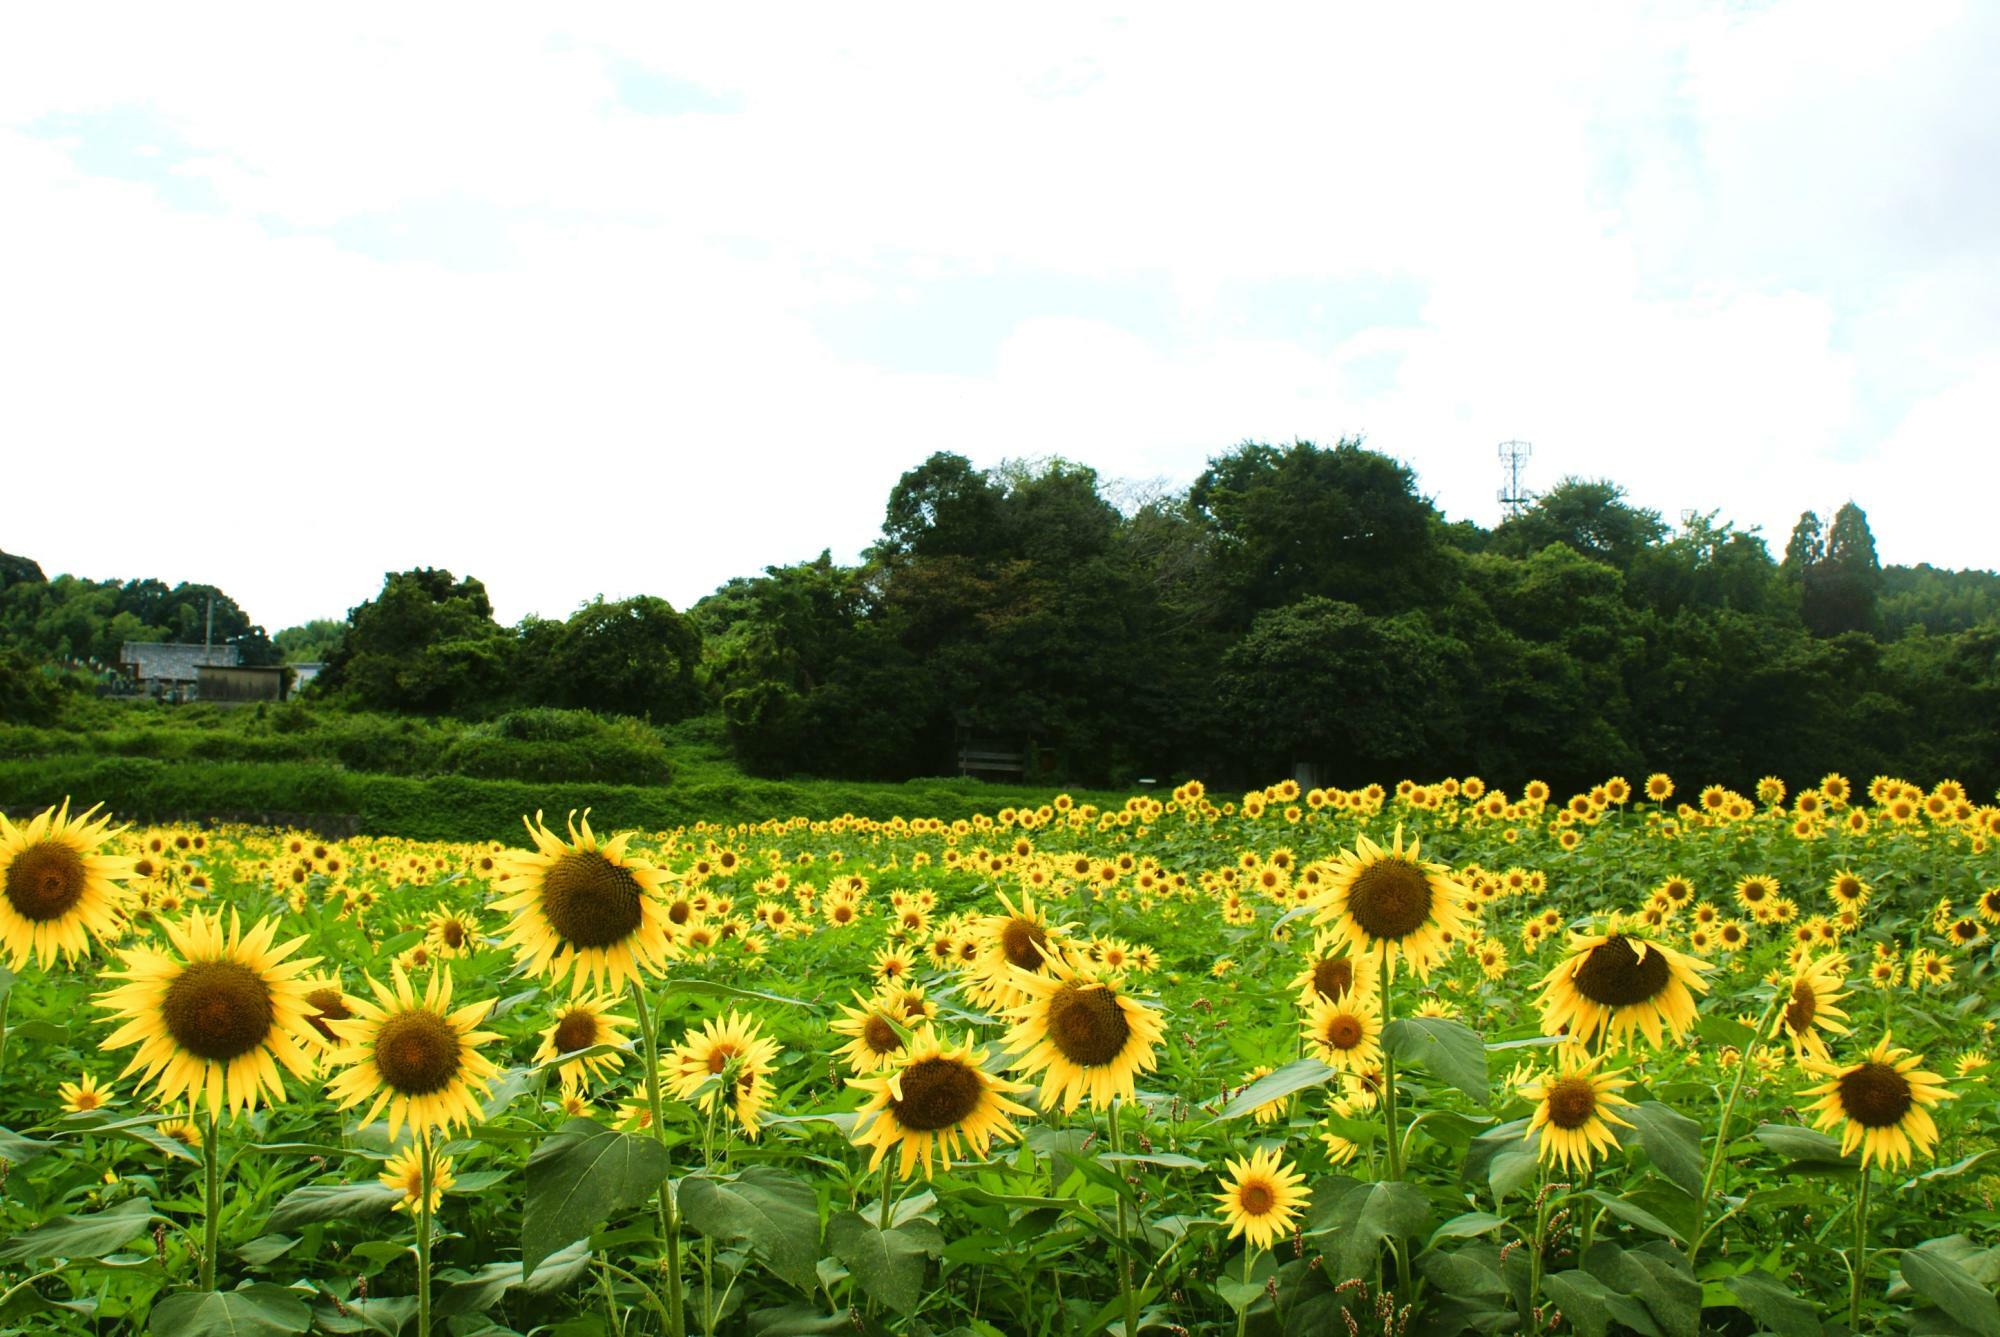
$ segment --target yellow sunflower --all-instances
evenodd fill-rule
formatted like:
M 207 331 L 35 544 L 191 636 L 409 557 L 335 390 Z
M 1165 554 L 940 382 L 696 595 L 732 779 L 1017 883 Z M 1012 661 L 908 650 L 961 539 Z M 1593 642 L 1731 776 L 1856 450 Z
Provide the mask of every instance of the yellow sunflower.
M 1893 1045 L 1887 1033 L 1865 1059 L 1855 1064 L 1840 1065 L 1814 1060 L 1801 1060 L 1804 1069 L 1830 1079 L 1799 1094 L 1818 1098 L 1808 1109 L 1815 1112 L 1815 1124 L 1824 1130 L 1841 1126 L 1843 1155 L 1860 1148 L 1863 1167 L 1878 1161 L 1892 1168 L 1910 1162 L 1913 1154 L 1931 1155 L 1939 1135 L 1928 1109 L 1958 1094 L 1945 1088 L 1943 1077 L 1920 1070 L 1921 1058 Z
M 1386 850 L 1360 835 L 1353 851 L 1342 851 L 1328 880 L 1328 889 L 1315 923 L 1332 925 L 1354 953 L 1364 955 L 1386 949 L 1390 970 L 1400 956 L 1420 978 L 1427 978 L 1431 966 L 1448 951 L 1448 938 L 1463 938 L 1475 924 L 1475 914 L 1467 908 L 1471 895 L 1444 864 L 1421 860 L 1420 842 L 1414 840 L 1405 848 L 1399 826 L 1392 847 Z
M 1313 1006 L 1302 1027 L 1311 1052 L 1327 1064 L 1348 1073 L 1369 1071 L 1383 1062 L 1380 1042 L 1384 1024 L 1378 998 L 1374 995 L 1354 993 L 1338 1001 L 1322 999 Z
M 388 1160 L 378 1178 L 384 1186 L 400 1192 L 401 1196 L 392 1205 L 394 1210 L 415 1212 L 422 1190 L 422 1146 L 411 1146 Z M 432 1168 L 432 1186 L 430 1198 L 430 1209 L 433 1215 L 438 1211 L 445 1192 L 456 1184 L 452 1161 L 449 1156 L 438 1156 Z
M 1519 1087 L 1519 1094 L 1536 1105 L 1525 1136 L 1540 1134 L 1539 1160 L 1554 1161 L 1578 1174 L 1586 1173 L 1597 1154 L 1610 1152 L 1618 1146 L 1612 1126 L 1630 1127 L 1630 1123 L 1614 1112 L 1616 1107 L 1630 1107 L 1631 1103 L 1618 1093 L 1632 1083 L 1616 1074 L 1594 1072 L 1605 1055 L 1588 1056 L 1581 1045 L 1561 1045 L 1551 1071 Z
M 434 955 L 447 958 L 467 954 L 476 949 L 480 929 L 476 913 L 469 911 L 434 911 L 429 915 L 426 928 L 426 941 Z
M 711 1019 L 700 1030 L 690 1028 L 666 1060 L 668 1081 L 677 1098 L 690 1101 L 704 1086 L 734 1067 L 734 1091 L 727 1108 L 749 1138 L 758 1136 L 762 1110 L 771 1093 L 768 1081 L 780 1051 L 776 1041 L 764 1036 L 756 1018 L 732 1011 L 723 1017 Z M 719 1086 L 701 1095 L 700 1109 L 712 1113 L 722 1092 Z
M 307 1018 L 309 1024 L 326 1047 L 336 1047 L 340 1041 L 331 1028 L 331 1022 L 352 1018 L 353 1014 L 338 976 L 315 975 L 300 981 L 311 1010 Z
M 525 825 L 537 849 L 533 852 L 511 852 L 501 858 L 498 909 L 514 916 L 504 935 L 529 971 L 561 980 L 574 969 L 577 987 L 605 985 L 616 991 L 629 980 L 661 972 L 672 950 L 672 935 L 660 891 L 668 874 L 626 851 L 632 833 L 623 833 L 601 843 L 590 827 L 587 811 L 580 823 L 572 813 L 567 842 L 542 824 L 540 813 Z
M 1310 1197 L 1301 1175 L 1281 1161 L 1278 1148 L 1263 1148 L 1244 1160 L 1226 1160 L 1221 1192 L 1214 1195 L 1221 1208 L 1219 1215 L 1229 1227 L 1229 1238 L 1244 1237 L 1255 1247 L 1269 1249 L 1278 1238 L 1290 1232 Z
M 102 1043 L 106 1050 L 139 1045 L 122 1076 L 137 1072 L 154 1083 L 162 1103 L 205 1100 L 211 1117 L 285 1099 L 279 1065 L 303 1080 L 313 1072 L 315 1049 L 308 1020 L 313 1011 L 299 978 L 318 958 L 286 960 L 305 940 L 304 936 L 273 946 L 278 922 L 264 919 L 245 934 L 234 911 L 226 933 L 219 913 L 211 917 L 196 911 L 186 919 L 162 924 L 175 954 L 144 946 L 119 951 L 126 969 L 107 973 L 127 982 L 96 996 L 96 1003 L 126 1023 Z
M 1642 1031 L 1652 1045 L 1659 1046 L 1664 1030 L 1677 1038 L 1693 1025 L 1696 1011 L 1693 994 L 1709 989 L 1701 974 L 1713 966 L 1638 935 L 1614 921 L 1603 934 L 1571 936 L 1571 954 L 1541 980 L 1544 991 L 1539 1001 L 1545 1034 L 1565 1033 L 1583 1043 L 1601 1034 L 1615 1042 L 1636 1029 Z
M 68 960 L 88 951 L 91 937 L 105 942 L 118 934 L 122 882 L 134 876 L 133 859 L 101 852 L 113 833 L 108 816 L 92 822 L 96 807 L 72 819 L 67 799 L 60 807 L 45 810 L 18 828 L 0 813 L 0 953 L 17 972 L 32 958 L 45 968 L 59 955 Z
M 1813 961 L 1809 959 L 1800 962 L 1791 980 L 1788 1000 L 1776 1017 L 1769 1033 L 1770 1037 L 1785 1036 L 1790 1040 L 1797 1056 L 1826 1060 L 1828 1049 L 1821 1032 L 1842 1035 L 1848 1034 L 1848 1014 L 1834 1004 L 1846 995 L 1843 989 L 1846 959 L 1836 954 Z
M 978 957 L 970 964 L 973 978 L 967 991 L 979 1000 L 999 1008 L 1012 1008 L 1028 998 L 1017 982 L 1018 973 L 1044 978 L 1052 974 L 1051 960 L 1060 949 L 1066 930 L 1052 922 L 1036 904 L 1031 892 L 1022 889 L 1018 908 L 1003 892 L 998 896 L 1005 913 L 982 916 L 974 927 L 980 944 Z
M 1351 991 L 1375 993 L 1379 985 L 1376 958 L 1342 951 L 1345 939 L 1337 932 L 1322 929 L 1315 936 L 1306 966 L 1287 986 L 1298 992 L 1300 1007 L 1310 1008 L 1323 1000 L 1339 1000 Z
M 83 1113 L 102 1108 L 109 1103 L 110 1093 L 98 1083 L 93 1075 L 85 1073 L 77 1082 L 59 1083 L 58 1093 L 62 1107 L 69 1114 Z
M 1011 1011 L 1014 1023 L 1006 1042 L 1016 1069 L 1027 1075 L 1042 1073 L 1040 1103 L 1045 1110 L 1060 1100 L 1064 1113 L 1072 1113 L 1087 1094 L 1094 1108 L 1107 1107 L 1114 1096 L 1133 1100 L 1135 1073 L 1154 1069 L 1163 1032 L 1158 1011 L 1124 995 L 1120 979 L 1083 974 L 1056 955 L 1048 958 L 1049 975 L 1016 971 L 1013 986 L 1027 998 Z
M 927 1025 L 913 1035 L 905 1054 L 888 1073 L 851 1080 L 850 1085 L 871 1095 L 858 1112 L 851 1140 L 857 1145 L 875 1148 L 868 1169 L 875 1170 L 893 1148 L 899 1151 L 898 1177 L 908 1179 L 920 1164 L 927 1179 L 931 1176 L 933 1159 L 948 1169 L 954 1156 L 966 1153 L 984 1157 L 994 1138 L 1012 1142 L 1021 1136 L 1008 1116 L 1033 1114 L 1007 1096 L 1029 1090 L 1029 1085 L 997 1077 L 985 1070 L 986 1050 L 975 1048 L 969 1035 L 955 1048 Z
M 376 999 L 351 998 L 352 1018 L 329 1023 L 343 1044 L 329 1055 L 330 1066 L 343 1069 L 328 1082 L 327 1091 L 342 1111 L 372 1099 L 361 1121 L 365 1126 L 386 1110 L 392 1141 L 407 1122 L 419 1136 L 429 1136 L 432 1129 L 469 1123 L 480 1114 L 480 1099 L 500 1069 L 479 1051 L 502 1037 L 475 1029 L 495 1004 L 491 998 L 451 1011 L 452 980 L 449 972 L 437 971 L 419 996 L 400 967 L 392 966 L 392 986 L 368 978 Z
M 841 1016 L 829 1024 L 830 1031 L 848 1038 L 846 1043 L 834 1052 L 845 1057 L 854 1074 L 866 1075 L 896 1066 L 905 1053 L 904 1031 L 910 1024 L 899 1008 L 880 995 L 871 998 L 856 991 L 854 1005 L 842 1007 Z
M 603 1045 L 615 1045 L 626 1041 L 622 1029 L 632 1024 L 631 1019 L 609 1013 L 616 996 L 579 994 L 557 1005 L 551 1024 L 540 1032 L 542 1042 L 534 1054 L 534 1062 L 547 1063 Z M 557 1069 L 560 1082 L 567 1086 L 603 1076 L 624 1066 L 621 1054 L 601 1053 L 566 1061 Z

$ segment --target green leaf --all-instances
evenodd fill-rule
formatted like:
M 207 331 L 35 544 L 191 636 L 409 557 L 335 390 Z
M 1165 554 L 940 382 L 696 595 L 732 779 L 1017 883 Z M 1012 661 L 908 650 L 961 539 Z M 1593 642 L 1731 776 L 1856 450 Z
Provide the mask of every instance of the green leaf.
M 1750 1046 L 1756 1042 L 1757 1036 L 1753 1028 L 1732 1018 L 1718 1014 L 1705 1014 L 1698 1017 L 1694 1030 L 1703 1038 L 1718 1046 L 1732 1047 L 1747 1053 Z
M 1607 1209 L 1612 1215 L 1640 1228 L 1667 1238 L 1675 1238 L 1677 1234 L 1673 1227 L 1652 1213 L 1633 1203 L 1602 1190 L 1592 1189 L 1586 1195 Z
M 1481 1035 L 1458 1022 L 1442 1018 L 1408 1017 L 1392 1021 L 1383 1031 L 1384 1046 L 1397 1062 L 1414 1066 L 1449 1084 L 1482 1106 L 1487 1102 L 1489 1089 L 1486 1048 Z
M 1260 1078 L 1244 1089 L 1221 1110 L 1217 1117 L 1221 1119 L 1232 1119 L 1246 1115 L 1263 1105 L 1283 1098 L 1299 1091 L 1323 1085 L 1336 1079 L 1340 1071 L 1313 1058 L 1305 1058 L 1286 1065 Z
M 293 1190 L 274 1209 L 265 1227 L 267 1231 L 277 1232 L 312 1223 L 333 1220 L 360 1219 L 387 1213 L 402 1196 L 401 1191 L 371 1180 L 357 1183 L 310 1185 Z
M 1471 1211 L 1452 1218 L 1441 1225 L 1432 1233 L 1429 1243 L 1434 1246 L 1441 1240 L 1475 1237 L 1499 1228 L 1505 1224 L 1504 1218 L 1482 1211 Z
M 1665 1337 L 1644 1305 L 1630 1296 L 1614 1290 L 1588 1272 L 1573 1269 L 1543 1278 L 1542 1292 L 1558 1306 L 1577 1332 L 1588 1337 L 1607 1337 L 1614 1322 L 1634 1330 L 1646 1337 Z
M 66 1025 L 41 1019 L 31 1019 L 18 1023 L 7 1031 L 9 1039 L 27 1042 L 62 1045 L 67 1044 L 70 1038 L 70 1031 Z
M 817 1197 L 809 1183 L 768 1166 L 751 1166 L 727 1180 L 694 1175 L 680 1182 L 679 1199 L 683 1219 L 697 1231 L 719 1240 L 744 1240 L 757 1249 L 773 1272 L 809 1293 L 816 1287 L 815 1263 L 819 1256 L 819 1221 Z
M 928 1258 L 942 1253 L 945 1241 L 937 1227 L 928 1221 L 916 1220 L 883 1231 L 873 1222 L 855 1212 L 847 1211 L 836 1214 L 827 1224 L 827 1241 L 830 1252 L 846 1265 L 852 1278 L 870 1295 L 902 1315 L 914 1314 L 921 1299 Z
M 625 1134 L 590 1118 L 573 1118 L 536 1146 L 526 1165 L 522 1255 L 524 1271 L 533 1272 L 548 1256 L 583 1238 L 614 1213 L 643 1206 L 660 1188 L 672 1165 L 668 1153 L 656 1138 Z
M 1217 1277 L 1214 1284 L 1216 1290 L 1232 1312 L 1240 1313 L 1254 1304 L 1266 1294 L 1266 1283 L 1257 1281 L 1247 1282 L 1226 1274 Z
M 1813 1305 L 1795 1295 L 1787 1286 L 1769 1273 L 1761 1271 L 1751 1271 L 1724 1279 L 1723 1283 L 1734 1297 L 1738 1306 L 1777 1337 L 1821 1337 L 1823 1330 Z
M 1906 1181 L 1901 1187 L 1906 1191 L 1927 1182 L 1959 1177 L 1993 1157 L 2000 1154 L 2000 1149 L 1988 1148 L 1972 1154 L 1948 1165 L 1935 1167 Z
M 57 1143 L 34 1140 L 5 1128 L 0 1128 L 0 1157 L 17 1165 L 33 1160 L 59 1148 Z
M 1194 1157 L 1178 1153 L 1163 1152 L 1147 1154 L 1106 1152 L 1098 1156 L 1099 1161 L 1142 1164 L 1171 1169 L 1207 1169 L 1207 1163 Z
M 236 1250 L 236 1255 L 246 1263 L 256 1267 L 271 1263 L 297 1245 L 300 1241 L 297 1237 L 280 1234 L 267 1234 L 245 1244 Z
M 1917 1295 L 1981 1337 L 2000 1337 L 2000 1302 L 1959 1263 L 1939 1247 L 1940 1241 L 1928 1241 L 1902 1254 L 1900 1269 L 1902 1278 Z
M 1430 1228 L 1432 1214 L 1428 1198 L 1418 1186 L 1397 1180 L 1362 1184 L 1344 1180 L 1348 1188 L 1331 1196 L 1325 1209 L 1315 1214 L 1313 1234 L 1328 1235 L 1328 1257 L 1339 1277 L 1368 1275 L 1383 1242 L 1423 1236 Z
M 58 1216 L 0 1244 L 0 1263 L 49 1258 L 100 1258 L 116 1252 L 150 1231 L 154 1222 L 163 1219 L 153 1212 L 149 1199 L 143 1197 L 126 1200 L 95 1214 Z
M 1635 1127 L 1642 1145 L 1655 1166 L 1671 1181 L 1691 1194 L 1699 1195 L 1705 1173 L 1700 1151 L 1700 1124 L 1661 1102 L 1648 1100 L 1621 1112 Z
M 1851 1157 L 1841 1155 L 1839 1142 L 1825 1133 L 1804 1126 L 1772 1124 L 1766 1123 L 1754 1130 L 1752 1137 L 1779 1155 L 1789 1157 L 1801 1169 L 1829 1167 L 1853 1167 L 1858 1163 Z
M 307 1304 L 287 1289 L 270 1283 L 254 1283 L 234 1291 L 183 1292 L 168 1296 L 153 1305 L 148 1330 L 158 1337 L 282 1337 L 307 1331 L 313 1316 Z
M 716 981 L 696 978 L 675 977 L 669 980 L 668 989 L 669 994 L 685 993 L 770 1003 L 785 1007 L 798 1008 L 815 1013 L 820 1010 L 811 1002 L 764 991 L 746 989 Z

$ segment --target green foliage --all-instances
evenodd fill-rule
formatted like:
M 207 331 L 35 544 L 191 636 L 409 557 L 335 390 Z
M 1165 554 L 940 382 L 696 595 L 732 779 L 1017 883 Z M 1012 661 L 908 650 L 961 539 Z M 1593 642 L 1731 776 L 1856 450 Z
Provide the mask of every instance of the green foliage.
M 59 715 L 64 703 L 64 681 L 35 660 L 19 651 L 0 645 L 0 720 L 29 725 L 51 724 Z

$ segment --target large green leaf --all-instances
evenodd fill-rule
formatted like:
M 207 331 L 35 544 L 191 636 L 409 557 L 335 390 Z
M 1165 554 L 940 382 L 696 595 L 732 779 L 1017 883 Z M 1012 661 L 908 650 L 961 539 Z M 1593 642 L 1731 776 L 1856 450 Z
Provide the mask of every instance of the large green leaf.
M 1751 1136 L 1777 1154 L 1790 1158 L 1793 1163 L 1788 1169 L 1805 1171 L 1853 1168 L 1858 1163 L 1850 1156 L 1843 1156 L 1838 1141 L 1825 1133 L 1801 1126 L 1766 1123 L 1759 1126 Z
M 1543 1278 L 1542 1293 L 1557 1305 L 1576 1331 L 1586 1337 L 1608 1337 L 1615 1322 L 1646 1337 L 1667 1337 L 1641 1301 L 1614 1289 L 1598 1278 L 1580 1269 L 1573 1269 Z
M 743 988 L 716 981 L 697 978 L 676 977 L 669 980 L 668 993 L 685 993 L 775 1004 L 780 1006 L 803 1009 L 808 1012 L 817 1012 L 818 1008 L 808 1001 L 764 991 Z
M 1428 1198 L 1418 1186 L 1397 1180 L 1363 1183 L 1335 1179 L 1334 1185 L 1346 1184 L 1344 1191 L 1338 1189 L 1328 1198 L 1325 1206 L 1314 1214 L 1312 1234 L 1325 1236 L 1323 1249 L 1337 1277 L 1372 1275 L 1372 1267 L 1382 1242 L 1424 1236 L 1431 1228 L 1432 1214 Z
M 307 1331 L 313 1316 L 307 1304 L 289 1290 L 271 1283 L 255 1283 L 234 1291 L 180 1292 L 158 1301 L 152 1308 L 149 1331 L 159 1337 L 283 1337 Z
M 1622 1113 L 1636 1129 L 1641 1143 L 1655 1166 L 1670 1180 L 1691 1194 L 1700 1194 L 1704 1173 L 1700 1149 L 1700 1124 L 1659 1101 L 1644 1101 Z
M 34 1140 L 0 1126 L 0 1157 L 16 1165 L 21 1164 L 58 1149 L 58 1143 Z
M 1724 1284 L 1734 1297 L 1738 1306 L 1764 1327 L 1779 1337 L 1821 1337 L 1823 1330 L 1813 1305 L 1798 1296 L 1772 1274 L 1761 1271 L 1750 1271 L 1725 1279 Z
M 1241 1091 L 1222 1109 L 1217 1117 L 1227 1119 L 1241 1117 L 1270 1102 L 1282 1099 L 1299 1091 L 1323 1085 L 1336 1079 L 1340 1071 L 1312 1057 L 1295 1061 L 1259 1078 Z
M 1981 1337 L 2000 1337 L 2000 1301 L 1955 1259 L 1941 1241 L 1932 1240 L 1906 1251 L 1901 1258 L 1900 1268 L 1903 1279 L 1914 1293 Z
M 1604 1207 L 1614 1216 L 1628 1223 L 1666 1238 L 1675 1238 L 1678 1233 L 1674 1228 L 1655 1214 L 1636 1204 L 1602 1190 L 1592 1189 L 1587 1196 Z
M 935 1224 L 918 1218 L 882 1231 L 877 1223 L 853 1211 L 843 1211 L 827 1222 L 827 1241 L 830 1252 L 848 1267 L 850 1275 L 867 1293 L 900 1314 L 914 1314 L 921 1299 L 928 1258 L 942 1253 L 945 1241 Z
M 95 1214 L 58 1216 L 0 1244 L 0 1262 L 13 1262 L 47 1258 L 100 1258 L 118 1251 L 150 1231 L 154 1222 L 163 1219 L 153 1212 L 148 1198 L 129 1199 Z
M 670 1156 L 657 1139 L 620 1132 L 591 1118 L 573 1118 L 537 1146 L 527 1162 L 522 1254 L 524 1271 L 532 1273 L 548 1256 L 589 1235 L 595 1227 L 616 1212 L 643 1206 L 659 1189 L 670 1168 Z
M 1406 1017 L 1391 1022 L 1383 1031 L 1384 1047 L 1398 1063 L 1412 1065 L 1453 1086 L 1481 1105 L 1486 1104 L 1489 1090 L 1486 1049 L 1482 1036 L 1459 1022 L 1436 1017 Z
M 321 1221 L 361 1219 L 386 1213 L 403 1197 L 402 1191 L 373 1180 L 355 1183 L 310 1185 L 293 1190 L 274 1209 L 266 1225 L 266 1231 L 278 1232 Z
M 743 1240 L 755 1248 L 775 1274 L 810 1293 L 817 1286 L 815 1264 L 819 1256 L 819 1222 L 817 1196 L 811 1186 L 796 1177 L 770 1167 L 752 1165 L 728 1180 L 693 1175 L 680 1184 L 679 1201 L 683 1219 L 701 1233 L 723 1241 Z

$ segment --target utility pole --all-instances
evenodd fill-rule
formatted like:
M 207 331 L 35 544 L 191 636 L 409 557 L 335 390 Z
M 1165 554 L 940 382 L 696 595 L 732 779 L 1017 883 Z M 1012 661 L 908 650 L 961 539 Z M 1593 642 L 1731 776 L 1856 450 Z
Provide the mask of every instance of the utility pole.
M 1511 440 L 1499 443 L 1498 454 L 1502 464 L 1503 484 L 1497 498 L 1505 507 L 1508 518 L 1518 515 L 1533 498 L 1533 494 L 1523 487 L 1523 479 L 1526 461 L 1532 454 L 1532 445 L 1526 441 Z
M 207 595 L 204 646 L 205 653 L 204 660 L 208 659 L 208 652 L 212 650 L 213 610 L 213 593 Z

